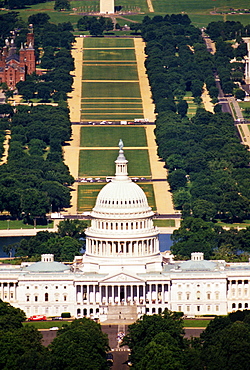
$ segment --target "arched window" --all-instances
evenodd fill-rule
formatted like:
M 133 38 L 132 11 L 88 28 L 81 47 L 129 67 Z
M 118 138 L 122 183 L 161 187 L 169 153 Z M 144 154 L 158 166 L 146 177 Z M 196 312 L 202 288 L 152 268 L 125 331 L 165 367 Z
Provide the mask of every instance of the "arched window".
M 236 308 L 236 304 L 234 302 L 232 305 L 232 309 L 235 309 Z

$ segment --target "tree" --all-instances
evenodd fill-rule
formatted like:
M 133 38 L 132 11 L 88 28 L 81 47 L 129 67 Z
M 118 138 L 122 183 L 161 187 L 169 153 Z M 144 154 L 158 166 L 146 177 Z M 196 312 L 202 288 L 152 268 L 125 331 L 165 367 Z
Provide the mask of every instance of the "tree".
M 195 201 L 192 207 L 194 217 L 200 218 L 206 221 L 210 221 L 214 219 L 217 214 L 217 209 L 215 204 L 209 201 L 203 199 L 199 199 Z
M 60 10 L 58 11 L 65 10 L 70 10 L 70 1 L 68 0 L 55 0 L 54 9 L 55 10 Z
M 168 174 L 168 175 L 167 179 L 172 190 L 176 190 L 182 187 L 186 187 L 185 186 L 187 182 L 186 173 L 184 170 L 180 169 L 177 169 Z
M 250 359 L 250 325 L 243 322 L 236 321 L 217 331 L 212 335 L 212 343 L 210 338 L 208 344 L 206 340 L 204 341 L 201 355 L 204 362 L 205 368 L 213 370 L 220 368 L 227 370 L 233 369 L 244 370 L 248 368 Z
M 49 347 L 54 370 L 55 369 L 76 370 L 80 369 L 91 370 L 93 369 L 104 370 L 108 369 L 106 358 L 106 353 L 109 349 L 107 335 L 102 332 L 100 324 L 98 324 L 91 320 L 84 318 L 83 319 L 75 320 L 68 326 L 58 331 L 58 335 Z
M 41 27 L 47 24 L 50 18 L 50 16 L 48 14 L 44 13 L 36 13 L 38 14 L 34 14 L 30 16 L 29 15 L 28 21 L 29 23 L 34 25 L 35 26 Z
M 182 117 L 186 116 L 188 109 L 188 102 L 187 104 L 186 100 L 180 100 L 177 105 L 177 110 L 179 115 L 180 113 L 181 117 Z
M 196 252 L 198 250 L 204 253 L 205 259 L 210 259 L 212 255 L 214 250 L 218 247 L 219 243 L 219 232 L 220 228 L 215 226 L 212 222 L 206 222 L 199 218 L 187 217 L 181 222 L 181 227 L 177 230 L 175 230 L 171 237 L 174 243 L 171 247 L 172 253 L 176 256 L 180 256 L 184 258 L 189 259 L 192 252 Z
M 103 34 L 104 28 L 102 24 L 100 22 L 96 21 L 97 22 L 94 22 L 90 25 L 89 30 L 90 34 L 93 36 L 101 36 Z
M 45 217 L 46 213 L 49 211 L 50 203 L 47 194 L 36 189 L 26 189 L 26 191 L 22 193 L 21 202 L 21 207 L 22 211 L 27 219 L 32 219 L 32 220 L 39 217 Z
M 0 330 L 0 344 L 1 348 L 0 365 L 1 369 L 14 369 L 12 370 L 27 369 L 41 370 L 43 369 L 50 368 L 49 355 L 48 349 L 44 347 L 41 342 L 42 338 L 42 334 L 38 330 L 33 327 L 26 326 L 12 331 L 8 331 Z
M 237 89 L 234 94 L 236 98 L 236 99 L 244 101 L 246 95 L 245 91 L 241 89 Z
M 86 222 L 78 220 L 72 220 L 66 219 L 68 220 L 61 221 L 59 225 L 58 226 L 58 232 L 59 236 L 63 237 L 65 236 L 69 236 L 73 238 L 79 239 L 85 237 L 85 236 L 84 232 L 87 226 Z
M 150 367 L 144 367 L 148 359 L 148 350 L 151 351 L 157 364 L 152 368 L 167 369 L 160 358 L 157 360 L 157 354 L 159 353 L 155 345 L 162 343 L 161 349 L 165 348 L 164 358 L 173 356 L 175 359 L 175 363 L 179 364 L 181 356 L 180 353 L 184 348 L 183 333 L 184 335 L 183 326 L 182 313 L 173 312 L 165 310 L 162 314 L 150 316 L 146 315 L 128 327 L 128 333 L 123 340 L 123 345 L 128 345 L 131 351 L 130 359 L 135 369 L 150 369 Z M 169 367 L 169 369 L 176 369 L 179 367 Z M 159 367 L 157 366 L 158 362 L 159 360 Z
M 22 309 L 12 307 L 9 303 L 1 301 L 0 299 L 0 332 L 3 331 L 11 331 L 22 327 L 22 322 L 25 321 L 26 317 L 25 313 L 21 310 Z
M 130 29 L 131 31 L 135 31 L 135 35 L 136 34 L 140 31 L 138 30 L 141 30 L 142 24 L 138 23 L 130 23 Z

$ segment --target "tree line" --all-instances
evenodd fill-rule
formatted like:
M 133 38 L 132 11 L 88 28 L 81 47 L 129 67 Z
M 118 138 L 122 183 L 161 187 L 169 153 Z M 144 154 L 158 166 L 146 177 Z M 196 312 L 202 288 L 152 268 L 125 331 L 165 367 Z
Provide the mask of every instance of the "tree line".
M 75 320 L 71 323 L 65 323 L 62 328 L 57 332 L 57 336 L 48 347 L 42 346 L 42 334 L 33 326 L 23 324 L 26 318 L 25 314 L 22 310 L 12 307 L 7 303 L 0 300 L 0 344 L 1 348 L 0 355 L 0 368 L 7 370 L 46 370 L 51 369 L 58 370 L 63 369 L 70 370 L 83 368 L 87 370 L 105 370 L 109 369 L 106 358 L 106 353 L 110 350 L 107 335 L 101 331 L 101 325 L 89 319 L 81 319 Z
M 23 239 L 17 243 L 8 245 L 3 247 L 3 251 L 6 253 L 14 253 L 17 258 L 16 262 L 20 264 L 20 260 L 40 261 L 41 257 L 41 254 L 53 254 L 56 261 L 72 261 L 76 255 L 81 255 L 85 248 L 85 230 L 87 226 L 86 222 L 78 220 L 69 220 L 67 219 L 59 223 L 57 232 L 41 231 L 34 236 L 27 239 Z
M 243 370 L 247 369 L 249 365 L 250 333 L 250 311 L 247 310 L 235 312 L 223 317 L 217 317 L 210 322 L 205 330 L 201 333 L 200 337 L 188 339 L 184 337 L 184 326 L 183 317 L 181 312 L 173 312 L 165 310 L 162 314 L 150 316 L 145 315 L 140 319 L 128 327 L 128 334 L 124 337 L 123 344 L 128 345 L 131 351 L 129 361 L 132 369 L 139 370 L 200 370 L 204 369 L 213 370 L 221 369 L 230 370 L 232 369 Z
M 1 186 L 0 199 L 0 210 L 9 212 L 12 217 L 17 218 L 22 218 L 27 222 L 31 222 L 36 218 L 45 218 L 46 213 L 50 211 L 56 212 L 65 207 L 69 207 L 71 198 L 70 191 L 70 185 L 74 182 L 74 178 L 69 174 L 69 168 L 63 163 L 62 146 L 65 141 L 70 139 L 71 133 L 71 124 L 69 118 L 69 111 L 67 107 L 62 105 L 56 107 L 48 105 L 34 106 L 26 106 L 20 105 L 15 108 L 15 112 L 11 118 L 5 117 L 0 120 L 0 127 L 11 130 L 11 138 L 9 143 L 8 162 L 0 167 L 0 182 Z
M 244 145 L 240 144 L 232 118 L 229 114 L 218 113 L 213 114 L 201 108 L 197 108 L 197 114 L 191 119 L 186 118 L 186 110 L 178 111 L 178 105 L 182 102 L 178 97 L 178 93 L 183 97 L 186 92 L 190 90 L 195 98 L 199 98 L 202 91 L 203 84 L 209 80 L 209 87 L 211 92 L 214 83 L 212 57 L 204 48 L 204 44 L 199 30 L 191 26 L 187 18 L 180 15 L 178 24 L 171 22 L 171 17 L 155 17 L 151 20 L 145 17 L 142 26 L 142 34 L 146 42 L 147 59 L 145 64 L 151 85 L 153 99 L 156 105 L 157 118 L 155 131 L 159 157 L 164 159 L 169 172 L 168 179 L 173 195 L 173 200 L 176 208 L 182 210 L 183 217 L 191 215 L 208 220 L 220 219 L 227 222 L 234 222 L 249 218 L 249 178 L 250 174 L 249 163 L 249 153 Z
M 16 87 L 25 100 L 29 100 L 35 97 L 39 98 L 43 101 L 48 101 L 51 99 L 56 102 L 62 100 L 67 101 L 67 93 L 72 91 L 73 78 L 69 73 L 74 70 L 74 62 L 70 50 L 75 39 L 71 31 L 73 31 L 73 25 L 69 22 L 60 23 L 56 25 L 49 22 L 50 17 L 45 13 L 38 13 L 32 15 L 28 18 L 28 22 L 33 24 L 34 30 L 35 46 L 37 59 L 41 61 L 39 67 L 45 69 L 41 75 L 34 74 L 30 76 L 27 76 L 26 81 L 20 81 Z M 19 35 L 17 41 L 19 45 L 22 40 Z

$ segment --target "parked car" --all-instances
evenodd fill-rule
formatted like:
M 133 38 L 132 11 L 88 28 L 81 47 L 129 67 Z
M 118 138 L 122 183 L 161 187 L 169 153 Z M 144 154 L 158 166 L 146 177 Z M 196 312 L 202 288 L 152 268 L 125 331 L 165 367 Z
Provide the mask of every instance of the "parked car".
M 34 315 L 30 317 L 29 316 L 28 321 L 46 321 L 47 319 L 47 317 L 43 315 Z
M 107 362 L 109 367 L 113 366 L 113 354 L 110 352 L 106 354 L 106 356 Z

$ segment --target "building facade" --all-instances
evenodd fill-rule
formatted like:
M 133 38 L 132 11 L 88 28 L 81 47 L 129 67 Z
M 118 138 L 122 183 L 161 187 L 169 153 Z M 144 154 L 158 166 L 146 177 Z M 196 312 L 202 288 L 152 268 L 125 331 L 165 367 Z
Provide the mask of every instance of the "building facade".
M 26 75 L 29 75 L 36 71 L 35 55 L 34 42 L 34 36 L 33 32 L 27 33 L 27 40 L 26 45 L 22 45 L 18 53 L 14 41 L 13 37 L 9 43 L 8 38 L 0 54 L 0 83 L 6 83 L 8 87 L 12 90 L 14 89 L 16 84 L 20 81 L 25 81 Z
M 92 214 L 91 226 L 86 231 L 86 253 L 82 256 L 77 256 L 71 266 L 54 261 L 53 255 L 42 255 L 42 261 L 35 263 L 27 263 L 20 266 L 0 266 L 0 298 L 25 311 L 27 316 L 38 314 L 50 316 L 57 316 L 64 312 L 70 312 L 73 317 L 89 317 L 98 318 L 102 321 L 121 318 L 135 320 L 143 314 L 161 313 L 166 309 L 184 312 L 185 316 L 210 315 L 224 315 L 238 309 L 248 309 L 250 305 L 250 263 L 227 263 L 223 261 L 205 261 L 201 252 L 193 253 L 189 261 L 173 261 L 169 253 L 159 253 L 158 229 L 153 224 L 154 214 L 148 204 L 146 196 L 142 189 L 128 177 L 127 161 L 124 155 L 122 142 L 120 142 L 119 154 L 116 162 L 116 172 L 112 181 L 103 187 L 98 196 Z

